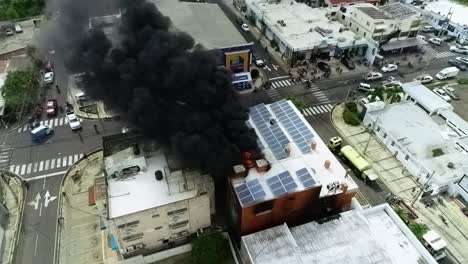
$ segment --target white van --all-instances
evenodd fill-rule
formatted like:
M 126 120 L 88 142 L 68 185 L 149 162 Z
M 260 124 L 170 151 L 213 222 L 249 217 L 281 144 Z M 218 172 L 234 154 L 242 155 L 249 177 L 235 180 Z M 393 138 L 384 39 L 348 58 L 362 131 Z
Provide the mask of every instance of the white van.
M 370 92 L 375 90 L 372 87 L 371 89 L 371 85 L 366 83 L 365 83 L 360 83 L 358 87 L 358 90 L 366 92 Z
M 458 75 L 459 71 L 459 69 L 455 67 L 450 67 L 443 69 L 443 70 L 436 74 L 436 78 L 440 80 L 442 80 L 455 77 Z

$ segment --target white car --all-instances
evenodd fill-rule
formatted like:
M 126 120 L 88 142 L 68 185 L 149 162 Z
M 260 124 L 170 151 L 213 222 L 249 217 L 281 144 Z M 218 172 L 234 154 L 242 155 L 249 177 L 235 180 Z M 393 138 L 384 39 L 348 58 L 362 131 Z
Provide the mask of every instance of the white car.
M 458 61 L 462 62 L 463 64 L 468 65 L 468 58 L 466 57 L 456 57 L 455 59 Z
M 429 83 L 433 81 L 433 77 L 427 74 L 422 74 L 424 75 L 421 75 L 415 78 L 414 81 L 417 81 L 423 84 Z
M 264 59 L 262 59 L 259 57 L 255 57 L 255 65 L 259 67 L 263 67 L 265 64 L 263 60 Z
M 396 71 L 398 68 L 398 66 L 394 64 L 388 64 L 384 66 L 381 69 L 382 72 L 389 72 Z
M 8 36 L 10 36 L 14 35 L 14 31 L 10 28 L 8 28 L 5 30 L 5 34 Z
M 77 130 L 81 128 L 81 124 L 79 120 L 74 112 L 68 112 L 66 116 L 69 124 L 71 128 L 73 131 Z
M 16 34 L 17 33 L 22 33 L 23 31 L 22 27 L 18 24 L 15 24 L 14 26 Z
M 43 80 L 45 84 L 52 84 L 54 81 L 54 73 L 52 72 L 47 72 L 46 74 L 45 72 L 44 79 L 45 80 Z
M 457 53 L 466 54 L 468 54 L 468 48 L 465 46 L 460 45 L 450 46 L 450 51 Z
M 441 45 L 442 41 L 442 39 L 438 38 L 437 38 L 433 37 L 435 38 L 430 38 L 428 41 L 433 44 L 437 45 Z
M 364 79 L 368 81 L 371 80 L 377 80 L 382 78 L 384 76 L 379 72 L 371 72 L 367 73 L 364 77 Z
M 244 24 L 241 25 L 243 31 L 247 32 L 251 30 L 250 29 L 248 25 L 244 23 Z
M 373 96 L 372 95 L 368 95 L 367 97 L 362 98 L 360 102 L 364 105 L 366 105 L 374 101 L 371 101 Z M 374 102 L 382 101 L 381 100 L 379 96 L 375 96 L 375 98 Z
M 437 88 L 432 91 L 435 93 L 444 100 L 448 102 L 452 99 L 450 97 L 447 93 L 447 92 L 440 88 Z

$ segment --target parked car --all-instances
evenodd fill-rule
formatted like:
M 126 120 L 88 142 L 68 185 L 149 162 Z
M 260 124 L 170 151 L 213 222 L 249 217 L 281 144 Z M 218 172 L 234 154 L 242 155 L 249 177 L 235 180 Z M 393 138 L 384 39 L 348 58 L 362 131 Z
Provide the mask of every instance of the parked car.
M 435 31 L 435 28 L 432 26 L 424 26 L 421 30 L 422 32 L 429 33 Z
M 381 68 L 382 72 L 389 72 L 396 71 L 398 68 L 398 66 L 394 64 L 388 64 L 386 65 Z
M 459 96 L 456 94 L 455 89 L 447 85 L 446 85 L 441 88 L 454 100 L 460 100 Z
M 358 87 L 358 90 L 365 92 L 371 92 L 375 90 L 372 87 L 371 89 L 371 85 L 367 83 L 360 83 Z
M 449 78 L 453 78 L 457 76 L 459 72 L 459 69 L 455 67 L 449 67 L 442 70 L 438 73 L 436 74 L 436 78 L 440 80 L 448 79 Z
M 15 32 L 18 33 L 22 33 L 23 31 L 22 27 L 18 24 L 16 24 L 14 25 L 15 29 Z
M 317 65 L 320 70 L 324 72 L 329 72 L 327 73 L 331 72 L 331 70 L 330 66 L 326 63 L 321 61 L 322 62 L 318 62 Z
M 450 47 L 450 51 L 457 53 L 466 54 L 468 54 L 468 48 L 465 46 L 459 45 L 455 45 Z
M 262 58 L 260 57 L 255 56 L 254 59 L 255 65 L 259 67 L 263 67 L 265 64 Z
M 250 29 L 248 25 L 244 23 L 244 24 L 241 25 L 243 31 L 246 32 L 250 31 Z
M 44 80 L 43 80 L 45 84 L 52 84 L 54 81 L 54 73 L 52 72 L 46 72 L 44 75 Z
M 14 35 L 14 31 L 10 28 L 6 28 L 8 29 L 5 29 L 5 32 L 6 36 L 10 36 Z
M 457 68 L 461 71 L 466 71 L 467 67 L 464 63 L 455 59 L 452 59 L 448 61 L 448 64 Z
M 49 101 L 48 99 L 46 106 L 46 110 L 47 116 L 56 116 L 58 112 L 57 110 L 58 106 L 57 100 L 55 99 L 50 99 Z
M 383 77 L 382 73 L 378 72 L 371 72 L 367 73 L 364 77 L 364 78 L 366 81 L 377 80 L 381 79 Z
M 381 98 L 379 96 L 375 96 L 374 100 L 371 99 L 373 99 L 373 95 L 368 95 L 367 97 L 361 98 L 360 102 L 362 103 L 360 104 L 366 105 L 372 102 L 376 102 L 381 101 Z
M 442 41 L 442 39 L 433 37 L 432 39 L 431 37 L 428 41 L 433 44 L 437 45 L 441 45 Z
M 447 92 L 440 88 L 436 88 L 432 90 L 434 91 L 433 92 L 443 99 L 444 100 L 448 102 L 452 99 L 450 97 L 447 93 Z
M 71 128 L 73 131 L 81 129 L 81 124 L 75 113 L 73 111 L 69 111 L 66 116 L 69 124 Z
M 466 57 L 457 57 L 454 59 L 466 65 L 468 65 L 468 58 Z
M 414 81 L 417 81 L 422 83 L 423 84 L 429 83 L 433 81 L 433 77 L 427 74 L 423 74 L 419 76 L 414 79 Z
M 444 38 L 443 39 L 444 42 L 452 42 L 458 38 L 455 36 L 450 35 Z
M 341 59 L 341 63 L 346 66 L 349 70 L 355 69 L 355 65 L 351 58 L 350 58 L 346 56 L 345 56 Z

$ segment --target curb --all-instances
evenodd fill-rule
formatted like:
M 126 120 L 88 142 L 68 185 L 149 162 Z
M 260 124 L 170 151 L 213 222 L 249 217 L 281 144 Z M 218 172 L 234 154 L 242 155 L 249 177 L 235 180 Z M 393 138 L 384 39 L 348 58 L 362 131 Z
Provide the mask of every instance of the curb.
M 55 239 L 53 257 L 53 264 L 59 264 L 59 260 L 60 254 L 59 256 L 60 238 L 61 230 L 60 225 L 58 222 L 59 217 L 62 217 L 61 213 L 63 205 L 63 199 L 62 190 L 64 186 L 65 181 L 70 173 L 71 170 L 75 169 L 75 165 L 81 162 L 85 159 L 86 159 L 90 156 L 99 152 L 103 150 L 101 147 L 100 149 L 96 149 L 86 154 L 67 169 L 61 181 L 58 195 L 57 216 L 56 232 Z
M 24 208 L 26 203 L 26 199 L 27 191 L 28 187 L 26 186 L 25 181 L 21 176 L 9 171 L 5 170 L 0 170 L 0 173 L 6 174 L 10 177 L 14 177 L 18 179 L 21 183 L 22 188 L 23 192 L 23 201 L 19 209 L 21 213 L 20 214 L 18 223 L 17 228 L 17 230 L 15 238 L 14 248 L 12 256 L 10 260 L 11 262 L 9 263 L 13 263 L 16 257 L 16 249 L 18 245 L 21 232 L 22 224 L 24 213 Z

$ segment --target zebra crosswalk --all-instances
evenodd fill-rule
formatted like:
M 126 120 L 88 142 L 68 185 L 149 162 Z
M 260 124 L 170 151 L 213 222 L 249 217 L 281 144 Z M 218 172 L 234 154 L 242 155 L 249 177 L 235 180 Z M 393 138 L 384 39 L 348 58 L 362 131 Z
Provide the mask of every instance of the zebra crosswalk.
M 60 117 L 58 118 L 43 120 L 40 121 L 40 125 L 47 125 L 53 127 L 54 127 L 60 126 L 68 124 L 68 119 L 65 117 Z M 26 131 L 31 130 L 31 128 L 29 124 L 25 124 L 24 126 L 18 128 L 17 133 L 25 132 Z M 82 121 L 81 118 L 80 121 Z
M 329 102 L 329 99 L 325 93 L 321 90 L 320 89 L 316 84 L 312 84 L 309 90 L 312 91 L 312 95 L 321 103 L 325 103 Z
M 36 162 L 28 163 L 17 165 L 10 165 L 8 170 L 22 176 L 57 169 L 66 169 L 73 164 L 83 157 L 83 153 L 79 154 L 76 154 L 55 158 L 45 160 Z
M 274 89 L 280 88 L 281 87 L 285 87 L 297 84 L 299 83 L 291 79 L 283 79 L 285 80 L 280 80 L 272 81 L 270 87 Z
M 304 116 L 308 116 L 317 115 L 321 114 L 328 113 L 333 109 L 333 105 L 329 104 L 324 104 L 322 105 L 318 105 L 306 108 L 304 108 L 302 112 Z
M 439 52 L 434 55 L 434 58 L 438 59 L 450 57 L 456 56 L 456 54 L 450 51 L 446 51 L 444 52 Z
M 3 145 L 1 145 L 0 148 L 0 168 L 2 168 L 6 167 L 9 163 L 12 152 L 13 149 L 7 146 Z

